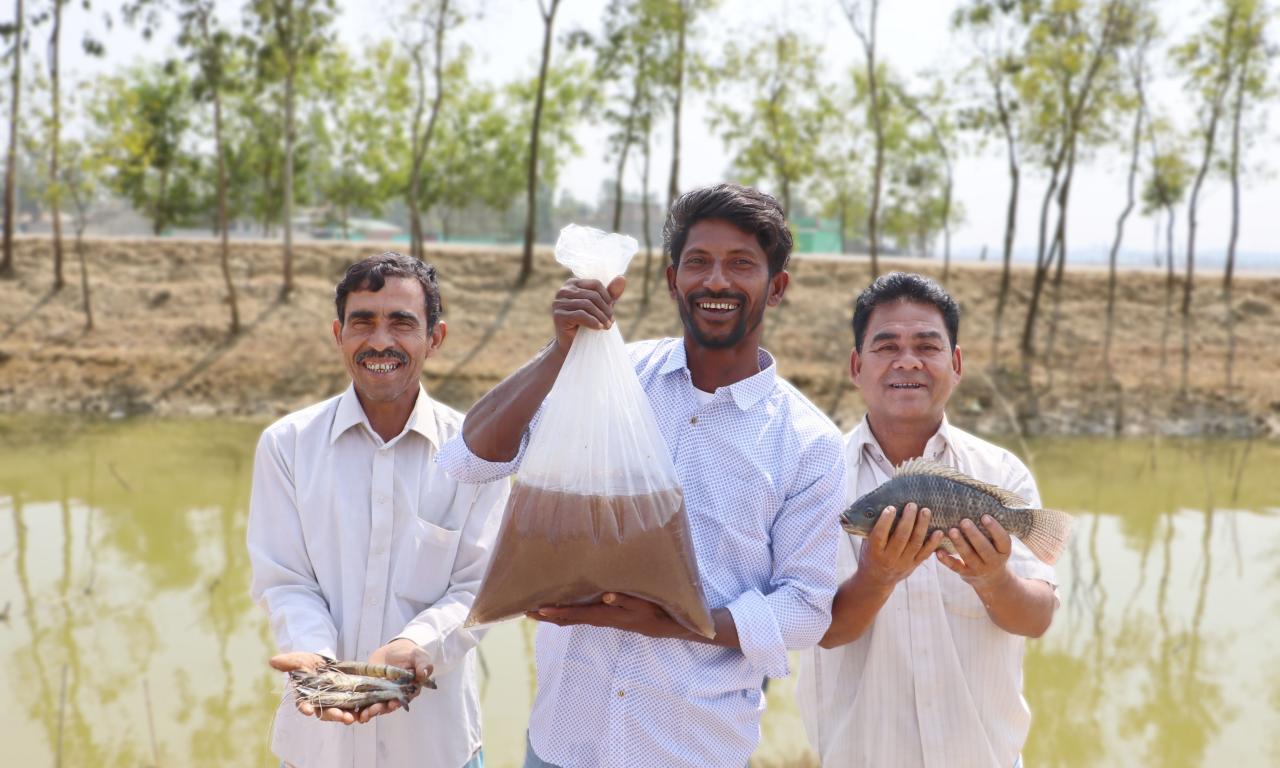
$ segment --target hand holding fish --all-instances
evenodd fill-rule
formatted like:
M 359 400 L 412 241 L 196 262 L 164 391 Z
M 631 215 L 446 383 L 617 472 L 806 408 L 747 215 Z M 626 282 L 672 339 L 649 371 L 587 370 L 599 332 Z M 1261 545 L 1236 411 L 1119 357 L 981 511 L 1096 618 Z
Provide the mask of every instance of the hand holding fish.
M 297 670 L 306 670 L 314 673 L 326 664 L 326 659 L 318 654 L 306 652 L 288 652 L 273 656 L 269 661 L 270 666 L 279 671 L 288 673 Z M 350 712 L 334 708 L 321 708 L 318 715 L 321 720 L 349 724 L 356 722 L 355 716 Z M 317 716 L 317 708 L 304 700 L 298 699 L 296 705 L 300 713 L 308 717 Z
M 906 503 L 900 520 L 895 525 L 896 509 L 891 506 L 882 510 L 867 540 L 860 549 L 858 560 L 858 573 L 883 587 L 891 587 L 906 577 L 938 548 L 943 538 L 940 530 L 929 535 L 929 524 L 932 513 L 928 508 L 920 509 L 916 503 Z
M 955 550 L 955 554 L 937 551 L 938 560 L 977 589 L 992 586 L 1013 575 L 1006 567 L 1012 548 L 1011 536 L 991 515 L 983 515 L 981 522 L 987 533 L 983 533 L 971 519 L 966 518 L 946 533 Z
M 423 685 L 430 685 L 431 676 L 434 670 L 424 650 L 410 639 L 398 638 L 378 649 L 368 659 L 368 665 L 387 665 L 413 671 L 418 682 Z M 370 705 L 356 713 L 356 719 L 361 723 L 366 723 L 376 716 L 393 712 L 403 707 L 398 699 Z M 408 698 L 412 700 L 421 690 L 421 686 Z

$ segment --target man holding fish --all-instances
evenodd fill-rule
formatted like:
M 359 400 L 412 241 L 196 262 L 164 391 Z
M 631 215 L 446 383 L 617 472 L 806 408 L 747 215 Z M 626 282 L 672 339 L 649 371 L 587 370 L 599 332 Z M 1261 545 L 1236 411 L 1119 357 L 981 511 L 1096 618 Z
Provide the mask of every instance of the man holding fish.
M 850 373 L 868 408 L 865 418 L 846 438 L 847 509 L 841 519 L 846 531 L 866 538 L 843 537 L 839 555 L 840 584 L 832 609 L 832 624 L 818 647 L 802 652 L 799 702 L 808 737 L 825 766 L 1018 766 L 1031 716 L 1021 692 L 1024 639 L 1044 634 L 1058 605 L 1052 564 L 1067 534 L 1067 516 L 1039 508 L 1039 495 L 1029 471 L 1014 455 L 948 424 L 944 409 L 962 374 L 958 305 L 937 283 L 920 275 L 893 273 L 880 277 L 858 297 L 853 321 L 855 342 L 850 358 Z
M 469 485 L 450 480 L 434 461 L 441 446 L 462 428 L 463 415 L 429 397 L 420 382 L 424 362 L 438 352 L 447 334 L 435 268 L 391 251 L 352 264 L 336 288 L 332 334 L 353 383 L 343 394 L 281 418 L 263 432 L 256 453 L 246 537 L 253 569 L 252 596 L 267 610 L 279 653 L 270 665 L 291 675 L 293 689 L 275 714 L 271 747 L 284 764 L 301 768 L 421 766 L 480 768 L 483 764 L 474 634 L 462 627 L 481 580 L 509 489 L 505 482 Z M 412 702 L 412 710 L 392 717 L 374 717 L 406 706 L 419 687 L 435 688 Z

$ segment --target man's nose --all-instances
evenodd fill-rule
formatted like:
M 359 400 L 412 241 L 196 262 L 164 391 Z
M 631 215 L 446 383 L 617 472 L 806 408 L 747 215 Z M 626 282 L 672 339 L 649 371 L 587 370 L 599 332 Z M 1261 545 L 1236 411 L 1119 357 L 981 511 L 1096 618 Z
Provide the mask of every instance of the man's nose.
M 368 344 L 376 350 L 386 350 L 394 345 L 394 339 L 389 327 L 383 323 L 378 323 L 369 338 Z
M 893 363 L 893 368 L 898 369 L 921 369 L 923 366 L 922 360 L 913 352 L 909 350 L 905 350 L 894 358 Z
M 731 285 L 727 277 L 726 269 L 718 260 L 713 260 L 705 283 L 706 289 L 716 292 L 727 290 Z

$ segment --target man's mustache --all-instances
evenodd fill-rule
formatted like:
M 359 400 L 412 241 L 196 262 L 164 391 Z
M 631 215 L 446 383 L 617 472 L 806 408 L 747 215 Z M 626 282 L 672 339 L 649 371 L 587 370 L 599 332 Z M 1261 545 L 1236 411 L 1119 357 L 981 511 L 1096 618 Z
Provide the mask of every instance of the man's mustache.
M 385 350 L 368 349 L 358 353 L 354 359 L 355 363 L 359 364 L 370 358 L 392 358 L 403 364 L 408 364 L 408 357 L 403 353 L 394 349 L 389 348 Z
M 747 302 L 747 296 L 739 292 L 713 292 L 706 290 L 702 290 L 693 292 L 687 295 L 686 300 L 690 305 L 705 300 L 732 300 L 737 301 L 740 305 L 745 306 Z

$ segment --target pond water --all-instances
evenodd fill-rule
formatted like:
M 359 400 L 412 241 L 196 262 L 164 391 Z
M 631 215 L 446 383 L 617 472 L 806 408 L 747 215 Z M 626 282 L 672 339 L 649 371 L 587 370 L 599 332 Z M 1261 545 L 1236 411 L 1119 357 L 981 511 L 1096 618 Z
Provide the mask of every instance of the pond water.
M 6 416 L 0 419 L 0 671 L 0 739 L 8 765 L 231 766 L 271 764 L 266 742 L 280 681 L 264 662 L 273 650 L 264 615 L 248 598 L 249 570 L 244 533 L 253 448 L 260 425 L 195 421 L 89 422 Z M 1030 455 L 1046 504 L 1077 514 L 1076 533 L 1058 568 L 1062 606 L 1048 635 L 1029 644 L 1024 687 L 1035 718 L 1025 756 L 1027 766 L 1259 766 L 1280 764 L 1280 585 L 1280 445 L 1257 442 L 1061 439 L 1014 447 Z M 531 693 L 532 627 L 524 620 L 498 626 L 482 644 L 487 765 L 519 766 Z M 793 700 L 794 680 L 773 683 L 755 766 L 813 766 Z

